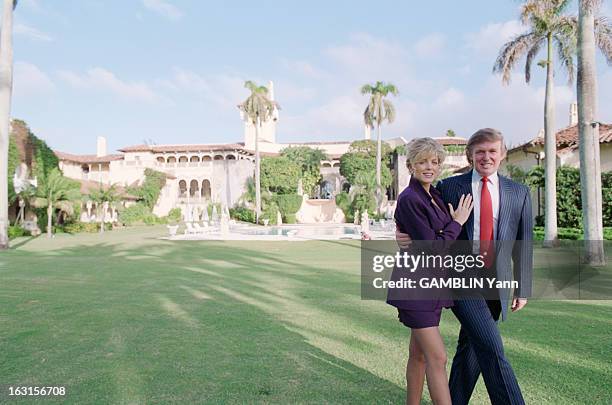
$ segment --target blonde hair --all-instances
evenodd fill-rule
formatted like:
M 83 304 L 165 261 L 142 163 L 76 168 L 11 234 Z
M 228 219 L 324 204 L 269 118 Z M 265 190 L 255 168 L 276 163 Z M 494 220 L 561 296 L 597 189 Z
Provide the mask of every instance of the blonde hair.
M 504 155 L 507 151 L 507 150 L 502 133 L 498 130 L 491 128 L 484 128 L 475 132 L 469 139 L 466 146 L 466 156 L 469 163 L 473 165 L 472 157 L 473 151 L 476 145 L 486 142 L 490 142 L 501 141 L 501 150 Z
M 441 144 L 429 137 L 423 138 L 415 138 L 408 143 L 406 148 L 407 152 L 406 152 L 407 159 L 406 163 L 409 168 L 411 166 L 423 157 L 432 155 L 437 157 L 440 165 L 444 162 L 446 155 L 445 151 Z

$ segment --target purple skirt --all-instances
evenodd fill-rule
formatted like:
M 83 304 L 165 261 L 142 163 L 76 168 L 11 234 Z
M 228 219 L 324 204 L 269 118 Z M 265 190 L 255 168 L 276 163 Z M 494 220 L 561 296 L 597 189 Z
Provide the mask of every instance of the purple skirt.
M 430 311 L 422 311 L 410 310 L 398 308 L 398 317 L 400 322 L 412 329 L 418 329 L 439 326 L 441 316 L 442 308 L 440 307 Z

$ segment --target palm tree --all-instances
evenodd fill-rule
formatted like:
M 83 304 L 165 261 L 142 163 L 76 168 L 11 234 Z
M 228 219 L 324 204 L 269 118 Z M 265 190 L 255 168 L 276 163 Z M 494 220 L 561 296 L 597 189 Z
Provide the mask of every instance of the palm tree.
M 369 103 L 364 112 L 364 121 L 367 126 L 373 130 L 376 125 L 377 133 L 376 177 L 377 214 L 380 214 L 380 207 L 382 203 L 381 174 L 381 142 L 381 125 L 385 120 L 389 123 L 393 122 L 396 115 L 394 105 L 386 98 L 389 94 L 398 95 L 398 89 L 391 83 L 385 83 L 378 80 L 375 85 L 365 84 L 361 89 L 361 94 L 371 94 Z
M 117 186 L 114 184 L 109 187 L 105 189 L 100 185 L 99 189 L 91 192 L 89 197 L 92 201 L 96 203 L 98 210 L 101 211 L 101 220 L 100 233 L 104 233 L 104 224 L 106 213 L 106 204 L 110 205 L 118 201 L 119 201 L 120 197 L 117 191 Z
M 12 39 L 13 11 L 17 5 L 17 0 L 3 0 L 3 8 L 2 27 L 0 35 L 0 249 L 7 249 L 9 245 L 8 234 L 8 156 L 10 124 L 10 115 L 13 75 L 13 58 Z
M 580 0 L 579 4 L 577 88 L 581 189 L 583 212 L 583 222 L 586 256 L 587 263 L 593 265 L 605 265 L 605 257 L 603 243 L 602 213 L 601 174 L 598 125 L 597 120 L 597 82 L 595 58 L 595 48 L 596 42 L 607 58 L 608 62 L 612 62 L 612 26 L 602 17 L 595 18 L 595 10 L 600 2 L 596 0 Z
M 37 208 L 47 208 L 47 236 L 52 237 L 52 217 L 55 208 L 69 215 L 72 215 L 74 211 L 74 203 L 80 200 L 81 196 L 78 186 L 71 180 L 63 176 L 59 169 L 55 168 L 49 172 L 46 178 L 42 180 L 36 190 L 36 197 L 33 198 L 32 205 Z
M 272 118 L 275 108 L 279 108 L 278 104 L 274 101 L 270 100 L 268 89 L 264 86 L 259 86 L 251 81 L 245 81 L 245 87 L 251 91 L 251 95 L 241 104 L 238 107 L 253 124 L 255 127 L 256 136 L 255 137 L 255 162 L 256 222 L 259 223 L 259 219 L 261 212 L 261 196 L 260 173 L 259 135 L 262 124 Z
M 570 0 L 529 0 L 521 8 L 521 22 L 530 28 L 527 32 L 519 35 L 504 45 L 498 56 L 493 69 L 494 73 L 501 73 L 503 84 L 510 83 L 511 72 L 521 57 L 526 56 L 525 71 L 525 80 L 529 84 L 531 76 L 531 65 L 541 48 L 546 44 L 547 58 L 537 64 L 547 68 L 544 115 L 545 147 L 546 162 L 545 175 L 545 199 L 547 203 L 545 207 L 545 239 L 544 246 L 553 246 L 558 237 L 557 226 L 556 193 L 556 141 L 554 125 L 554 109 L 553 48 L 556 48 L 559 60 L 567 71 L 569 84 L 573 83 L 574 71 L 574 58 L 576 47 L 578 24 L 576 16 L 570 16 L 563 14 L 570 4 Z M 595 30 L 598 45 L 609 60 L 610 48 L 610 40 L 605 38 L 605 30 Z M 605 20 L 599 19 L 595 25 L 606 26 Z

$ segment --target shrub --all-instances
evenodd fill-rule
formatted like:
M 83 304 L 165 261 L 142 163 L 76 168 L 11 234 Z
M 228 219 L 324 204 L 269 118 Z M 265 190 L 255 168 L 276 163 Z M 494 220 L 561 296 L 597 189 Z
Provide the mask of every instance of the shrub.
M 182 217 L 182 213 L 181 209 L 177 207 L 172 209 L 168 212 L 167 219 L 170 222 L 180 222 L 180 221 Z
M 349 194 L 346 192 L 342 192 L 337 194 L 335 198 L 336 204 L 343 212 L 345 216 L 347 222 L 353 222 L 354 218 L 354 211 L 352 210 L 350 198 Z
M 584 236 L 581 228 L 575 228 L 559 227 L 558 230 L 558 236 L 560 240 L 583 240 Z M 536 226 L 534 229 L 534 239 L 539 241 L 544 240 L 544 227 L 540 226 Z M 604 240 L 612 240 L 612 228 L 608 227 L 604 229 Z
M 574 228 L 582 228 L 582 208 L 580 174 L 579 169 L 564 166 L 557 168 L 557 203 L 558 223 L 559 227 Z M 612 172 L 602 173 L 602 195 L 603 223 L 604 227 L 608 227 L 612 226 L 612 187 Z M 527 173 L 525 182 L 533 188 L 541 187 L 545 187 L 545 178 L 544 169 L 539 166 Z M 544 221 L 543 216 L 536 218 L 536 224 L 543 225 Z
M 287 224 L 294 224 L 297 222 L 296 219 L 296 214 L 287 214 L 283 217 L 283 221 Z
M 148 207 L 142 203 L 137 203 L 124 209 L 119 212 L 119 222 L 125 225 L 131 225 L 137 223 L 155 224 L 156 218 L 152 213 Z
M 9 226 L 8 229 L 8 235 L 9 239 L 13 239 L 19 237 L 25 236 L 29 236 L 30 232 L 17 225 L 13 225 L 15 226 Z
M 230 217 L 236 220 L 246 222 L 255 223 L 256 216 L 254 211 L 246 207 L 238 207 L 230 209 Z
M 297 189 L 298 183 L 301 176 L 301 168 L 298 164 L 286 157 L 267 157 L 262 159 L 261 164 L 261 186 L 262 190 L 268 190 L 274 193 L 284 194 L 295 193 Z
M 267 219 L 269 224 L 276 225 L 277 223 L 277 214 L 279 210 L 279 209 L 276 203 L 272 201 L 270 201 L 265 205 L 261 216 L 260 217 L 260 221 L 262 224 L 264 219 Z
M 302 196 L 295 194 L 279 194 L 274 196 L 274 201 L 280 210 L 282 215 L 293 214 L 297 213 L 301 207 L 302 201 Z
M 96 222 L 91 222 L 87 223 L 83 222 L 74 222 L 65 225 L 62 227 L 54 228 L 59 232 L 63 232 L 71 234 L 83 232 L 88 233 L 95 233 L 100 231 L 100 223 Z M 112 230 L 112 223 L 105 223 L 104 230 Z

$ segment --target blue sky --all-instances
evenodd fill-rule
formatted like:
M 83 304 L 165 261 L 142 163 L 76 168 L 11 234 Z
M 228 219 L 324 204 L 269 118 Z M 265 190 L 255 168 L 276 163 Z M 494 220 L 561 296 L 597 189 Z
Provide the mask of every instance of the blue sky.
M 457 2 L 345 1 L 239 1 L 229 2 L 185 0 L 20 0 L 14 16 L 14 55 L 15 65 L 12 116 L 26 121 L 37 136 L 44 138 L 53 149 L 74 153 L 95 153 L 96 136 L 107 137 L 109 151 L 148 140 L 160 144 L 183 143 L 218 143 L 243 141 L 243 127 L 236 105 L 249 96 L 243 81 L 251 79 L 263 84 L 274 80 L 275 96 L 282 107 L 276 135 L 279 142 L 349 140 L 363 138 L 362 112 L 368 100 L 358 92 L 361 85 L 378 80 L 392 81 L 401 93 L 394 101 L 398 115 L 397 121 L 383 128 L 383 137 L 441 136 L 450 128 L 465 137 L 481 127 L 490 126 L 502 129 L 511 145 L 533 138 L 542 126 L 544 70 L 535 66 L 531 85 L 525 85 L 519 68 L 510 86 L 502 86 L 500 78 L 490 73 L 500 45 L 525 29 L 517 21 L 519 2 L 510 0 Z M 556 69 L 557 124 L 560 129 L 568 124 L 569 103 L 575 99 L 574 88 L 567 87 L 564 69 Z M 612 122 L 612 92 L 612 73 L 599 54 L 600 120 Z M 608 5 L 603 11 L 610 16 Z

